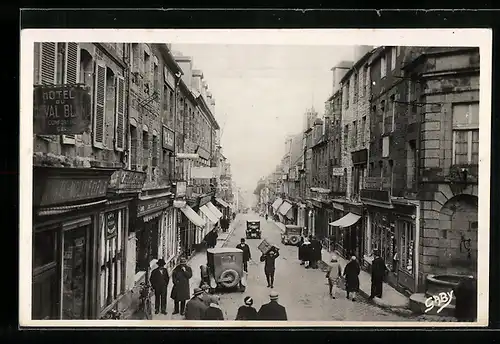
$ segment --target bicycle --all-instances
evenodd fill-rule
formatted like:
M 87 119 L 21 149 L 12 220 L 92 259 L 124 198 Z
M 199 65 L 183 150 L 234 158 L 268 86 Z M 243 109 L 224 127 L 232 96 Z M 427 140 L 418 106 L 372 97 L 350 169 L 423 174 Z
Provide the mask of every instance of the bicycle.
M 140 302 L 138 311 L 142 313 L 143 313 L 144 319 L 145 317 L 148 321 L 152 319 L 152 314 L 151 287 L 144 282 L 140 284 L 140 289 L 141 287 L 139 294 Z

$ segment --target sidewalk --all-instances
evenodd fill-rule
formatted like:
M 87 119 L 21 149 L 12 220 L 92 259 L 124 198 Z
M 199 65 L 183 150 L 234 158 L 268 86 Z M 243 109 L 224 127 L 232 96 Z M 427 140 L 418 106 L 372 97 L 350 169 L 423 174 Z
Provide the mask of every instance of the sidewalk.
M 200 266 L 206 264 L 206 251 L 201 251 L 193 255 L 188 261 L 188 265 L 191 267 L 193 275 L 190 280 L 190 293 L 199 286 L 201 279 L 201 273 Z M 153 307 L 153 320 L 181 320 L 184 318 L 180 315 L 172 315 L 173 309 L 173 301 L 170 297 L 171 290 L 173 285 L 169 282 L 167 293 L 167 315 L 159 314 L 154 314 L 154 309 L 155 299 L 154 294 L 151 298 Z M 230 236 L 235 229 L 241 222 L 241 214 L 238 214 L 233 222 L 232 220 L 230 227 L 226 233 L 220 233 L 217 241 L 216 248 L 224 247 Z
M 406 316 L 413 314 L 409 307 L 409 298 L 400 293 L 390 285 L 384 282 L 383 285 L 383 299 L 375 297 L 372 301 L 375 304 L 380 307 L 401 315 Z M 360 288 L 359 293 L 366 298 L 370 297 L 371 291 L 371 275 L 362 269 L 359 276 Z M 327 251 L 326 249 L 322 249 L 322 253 L 323 261 L 320 262 L 320 267 L 326 270 L 331 259 L 332 253 Z M 336 256 L 342 269 L 343 270 L 348 262 L 338 254 Z

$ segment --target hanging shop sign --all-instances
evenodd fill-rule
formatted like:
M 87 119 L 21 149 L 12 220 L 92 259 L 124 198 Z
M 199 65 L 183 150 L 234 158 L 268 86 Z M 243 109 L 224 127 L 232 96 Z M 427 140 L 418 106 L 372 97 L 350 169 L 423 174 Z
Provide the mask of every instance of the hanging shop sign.
M 107 238 L 111 238 L 115 236 L 117 233 L 117 213 L 115 212 L 110 212 L 105 215 L 105 222 L 106 234 Z
M 336 168 L 332 168 L 332 176 L 343 176 L 344 174 L 344 169 L 340 167 L 334 167 Z
M 200 198 L 199 204 L 199 208 L 200 207 L 206 204 L 212 200 L 212 195 L 208 195 L 210 196 L 205 196 Z
M 174 151 L 175 149 L 175 135 L 174 131 L 170 129 L 165 126 L 163 126 L 163 148 L 168 150 L 170 151 Z
M 121 193 L 138 193 L 142 190 L 146 177 L 146 173 L 137 171 L 127 170 L 116 170 L 111 177 L 109 182 L 108 191 L 120 194 Z
M 90 200 L 105 198 L 107 191 L 110 177 L 115 170 L 99 169 L 61 168 L 36 166 L 34 169 L 34 207 L 42 207 L 62 205 L 68 203 L 77 203 Z
M 175 193 L 175 197 L 178 198 L 184 197 L 186 196 L 187 188 L 187 182 L 185 181 L 177 181 L 176 184 Z
M 200 158 L 204 159 L 205 160 L 209 160 L 210 158 L 210 152 L 209 152 L 203 148 L 199 146 L 198 147 L 196 151 L 196 154 L 198 154 Z
M 178 208 L 179 209 L 184 208 L 187 204 L 185 200 L 174 200 L 173 203 L 174 208 Z
M 367 149 L 364 149 L 354 152 L 351 153 L 352 161 L 354 165 L 361 164 L 365 164 L 367 163 L 368 155 Z
M 45 135 L 71 135 L 82 134 L 89 130 L 91 121 L 91 97 L 88 91 L 81 85 L 60 85 L 56 86 L 44 85 L 36 85 L 34 88 L 34 127 L 33 125 L 34 134 Z
M 137 216 L 140 217 L 150 213 L 156 211 L 160 210 L 169 206 L 171 202 L 170 198 L 166 197 L 161 197 L 163 198 L 157 198 L 148 200 L 144 200 L 140 201 L 139 206 L 138 204 Z

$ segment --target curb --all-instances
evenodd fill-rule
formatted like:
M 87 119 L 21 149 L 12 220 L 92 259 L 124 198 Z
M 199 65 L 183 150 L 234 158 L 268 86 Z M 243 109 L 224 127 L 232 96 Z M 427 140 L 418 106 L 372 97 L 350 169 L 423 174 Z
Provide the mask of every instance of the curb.
M 365 292 L 359 288 L 358 294 L 367 300 L 367 302 L 395 314 L 406 317 L 412 317 L 417 315 L 409 308 L 409 303 L 406 305 L 398 305 L 394 306 L 386 304 L 380 301 L 375 298 L 371 300 L 369 299 L 369 295 Z M 321 260 L 318 265 L 324 272 L 326 269 L 329 265 L 323 260 Z

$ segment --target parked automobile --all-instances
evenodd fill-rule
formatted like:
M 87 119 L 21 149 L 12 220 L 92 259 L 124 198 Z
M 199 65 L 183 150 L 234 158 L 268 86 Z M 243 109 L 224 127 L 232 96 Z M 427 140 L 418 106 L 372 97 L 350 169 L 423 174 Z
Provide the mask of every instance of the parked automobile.
M 286 245 L 296 245 L 300 242 L 300 238 L 302 233 L 303 228 L 301 226 L 295 225 L 286 225 L 284 231 L 282 231 L 281 238 L 281 242 Z
M 246 233 L 246 237 L 247 239 L 254 238 L 261 239 L 261 233 L 260 220 L 252 220 L 248 221 L 247 219 Z
M 207 249 L 207 265 L 201 267 L 202 273 L 202 280 L 210 286 L 210 290 L 212 293 L 221 288 L 227 289 L 236 288 L 243 293 L 246 288 L 246 275 L 243 269 L 243 251 L 236 248 L 214 248 L 212 249 Z

